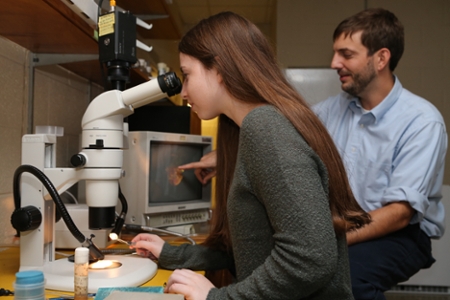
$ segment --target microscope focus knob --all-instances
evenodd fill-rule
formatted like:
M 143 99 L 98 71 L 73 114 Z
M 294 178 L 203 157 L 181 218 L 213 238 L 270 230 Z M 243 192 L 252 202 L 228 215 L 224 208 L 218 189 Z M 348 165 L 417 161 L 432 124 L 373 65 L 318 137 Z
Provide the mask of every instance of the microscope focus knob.
M 72 156 L 70 161 L 71 163 L 74 167 L 80 167 L 85 165 L 87 161 L 85 156 L 82 154 L 77 154 Z
M 37 229 L 40 225 L 42 221 L 42 215 L 39 209 L 33 206 L 27 206 L 21 208 L 14 211 L 11 217 L 11 223 L 14 229 L 21 232 L 31 230 Z

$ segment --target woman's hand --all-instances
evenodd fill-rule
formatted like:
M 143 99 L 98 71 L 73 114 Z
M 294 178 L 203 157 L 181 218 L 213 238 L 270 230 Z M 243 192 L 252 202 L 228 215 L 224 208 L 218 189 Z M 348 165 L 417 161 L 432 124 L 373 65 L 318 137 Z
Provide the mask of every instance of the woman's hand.
M 206 154 L 201 158 L 199 162 L 194 162 L 179 166 L 177 167 L 182 170 L 189 169 L 195 169 L 194 173 L 199 181 L 203 184 L 206 184 L 210 179 L 216 175 L 217 155 L 215 150 Z
M 209 292 L 214 286 L 211 282 L 202 275 L 190 270 L 184 269 L 179 270 L 175 270 L 170 277 L 168 281 L 164 291 L 167 293 L 173 293 L 180 294 L 184 295 L 186 300 L 206 300 L 207 296 Z
M 138 235 L 132 239 L 130 247 L 136 249 L 136 253 L 141 256 L 148 257 L 153 260 L 158 259 L 162 250 L 165 241 L 158 236 L 151 234 L 143 233 Z

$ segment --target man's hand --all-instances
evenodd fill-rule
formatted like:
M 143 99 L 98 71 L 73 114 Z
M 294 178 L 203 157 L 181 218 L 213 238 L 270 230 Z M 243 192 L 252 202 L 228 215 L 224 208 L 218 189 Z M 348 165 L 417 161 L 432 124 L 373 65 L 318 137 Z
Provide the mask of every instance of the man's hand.
M 407 226 L 409 223 L 415 212 L 408 202 L 403 201 L 401 202 L 397 202 L 391 203 L 383 207 L 370 212 L 369 213 L 372 219 L 371 223 L 359 229 L 347 232 L 347 244 L 350 245 L 378 238 L 399 230 Z

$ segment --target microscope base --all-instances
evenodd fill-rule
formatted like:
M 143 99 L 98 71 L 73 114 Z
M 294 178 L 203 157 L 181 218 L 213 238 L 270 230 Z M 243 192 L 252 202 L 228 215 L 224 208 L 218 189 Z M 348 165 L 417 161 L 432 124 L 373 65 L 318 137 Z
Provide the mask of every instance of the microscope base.
M 104 260 L 111 260 L 123 264 L 119 267 L 114 269 L 102 270 L 95 270 L 89 269 L 88 289 L 89 293 L 96 293 L 100 287 L 131 287 L 140 286 L 154 277 L 157 271 L 157 264 L 147 258 L 135 257 L 119 255 L 106 255 Z M 43 270 L 46 282 L 45 287 L 47 289 L 72 292 L 74 291 L 74 264 L 65 258 L 46 264 Z

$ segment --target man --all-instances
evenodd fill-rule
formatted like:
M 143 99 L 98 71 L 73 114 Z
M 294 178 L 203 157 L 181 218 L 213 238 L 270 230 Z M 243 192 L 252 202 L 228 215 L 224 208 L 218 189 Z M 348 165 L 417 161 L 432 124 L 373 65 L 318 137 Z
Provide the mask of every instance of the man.
M 430 267 L 433 263 L 430 238 L 440 238 L 444 232 L 444 208 L 440 201 L 447 141 L 445 125 L 441 115 L 432 104 L 404 89 L 399 80 L 393 73 L 402 55 L 404 46 L 404 28 L 393 13 L 383 9 L 367 9 L 341 22 L 334 32 L 334 54 L 331 65 L 338 72 L 344 92 L 316 105 L 313 109 L 328 129 L 343 159 L 354 194 L 362 208 L 371 213 L 373 222 L 358 230 L 347 233 L 353 294 L 356 300 L 371 299 L 385 299 L 383 292 L 400 282 L 405 281 L 421 269 Z M 186 165 L 180 168 L 197 168 L 196 173 L 203 183 L 214 175 L 215 157 L 213 152 L 199 162 Z
M 433 262 L 430 238 L 440 238 L 444 231 L 444 208 L 440 201 L 447 141 L 445 125 L 441 115 L 433 105 L 403 88 L 399 80 L 393 73 L 403 53 L 404 41 L 403 27 L 394 14 L 384 9 L 367 9 L 341 22 L 334 32 L 334 55 L 330 66 L 338 71 L 344 92 L 316 105 L 314 109 L 329 131 L 343 159 L 354 194 L 363 209 L 371 213 L 373 222 L 365 227 L 347 234 L 354 299 L 385 299 L 383 292 L 400 282 L 405 281 L 421 269 L 430 267 Z

